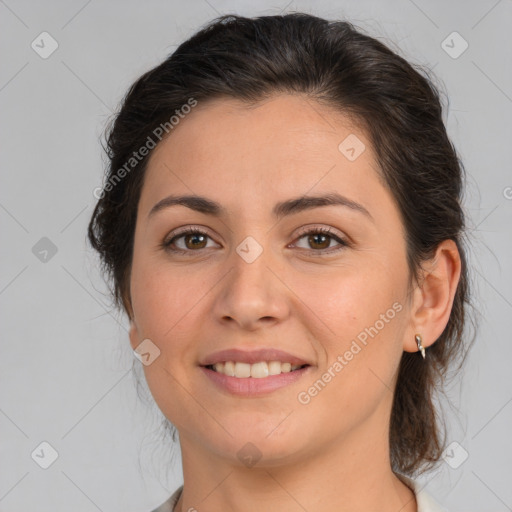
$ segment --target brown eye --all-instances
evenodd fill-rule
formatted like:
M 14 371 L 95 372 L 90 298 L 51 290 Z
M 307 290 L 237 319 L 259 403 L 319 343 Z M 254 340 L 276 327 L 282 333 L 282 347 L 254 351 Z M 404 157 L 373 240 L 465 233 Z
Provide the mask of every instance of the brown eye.
M 306 243 L 309 247 L 302 247 L 314 255 L 321 255 L 327 253 L 335 253 L 351 245 L 339 236 L 334 234 L 329 228 L 316 228 L 304 232 L 297 240 L 307 239 Z M 163 242 L 162 247 L 167 251 L 173 253 L 186 253 L 190 254 L 197 251 L 208 248 L 208 240 L 212 238 L 205 232 L 196 228 L 189 228 Z M 333 241 L 337 243 L 338 247 L 331 245 Z
M 162 245 L 166 251 L 173 252 L 190 253 L 198 250 L 207 248 L 208 239 L 211 239 L 207 233 L 196 228 L 189 228 L 163 242 Z
M 331 237 L 322 233 L 316 233 L 318 234 L 310 235 L 308 237 L 308 242 L 311 246 L 312 248 L 319 249 L 326 249 L 330 246 Z
M 309 253 L 315 255 L 321 255 L 327 253 L 333 253 L 343 249 L 349 246 L 349 243 L 334 233 L 328 228 L 314 228 L 302 233 L 298 240 L 306 239 L 307 247 L 301 247 L 304 249 L 309 250 Z M 337 243 L 338 247 L 330 245 L 333 241 Z
M 194 234 L 188 234 L 177 238 L 183 238 L 185 242 L 185 246 L 190 249 L 203 248 L 205 247 L 206 241 L 207 236 L 199 233 Z

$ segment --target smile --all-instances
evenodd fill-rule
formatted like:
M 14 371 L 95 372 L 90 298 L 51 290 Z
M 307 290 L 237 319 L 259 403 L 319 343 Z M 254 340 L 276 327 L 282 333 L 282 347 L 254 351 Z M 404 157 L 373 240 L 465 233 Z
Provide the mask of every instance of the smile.
M 210 369 L 218 373 L 237 378 L 265 378 L 270 376 L 279 375 L 282 373 L 288 373 L 299 369 L 307 365 L 292 364 L 288 362 L 274 361 L 265 361 L 257 362 L 252 364 L 243 362 L 226 361 L 207 366 Z
M 243 397 L 256 397 L 269 394 L 285 387 L 292 385 L 307 374 L 313 372 L 313 367 L 307 364 L 299 366 L 293 366 L 289 363 L 276 361 L 252 363 L 245 363 L 228 361 L 223 363 L 199 367 L 209 382 L 214 384 L 214 388 L 222 392 Z M 271 375 L 271 371 L 277 372 Z M 227 374 L 226 371 L 234 374 Z

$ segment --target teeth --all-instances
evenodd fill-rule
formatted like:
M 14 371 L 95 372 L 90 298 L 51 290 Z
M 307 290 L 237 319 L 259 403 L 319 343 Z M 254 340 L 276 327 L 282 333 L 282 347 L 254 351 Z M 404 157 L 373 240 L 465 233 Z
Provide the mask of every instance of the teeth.
M 223 373 L 229 376 L 235 376 L 235 365 L 233 362 L 230 361 L 225 363 L 224 362 L 224 366 Z
M 240 378 L 246 378 L 250 377 L 255 378 L 264 378 L 270 375 L 278 375 L 281 373 L 286 373 L 301 368 L 302 365 L 292 365 L 288 362 L 282 363 L 280 361 L 260 362 L 252 364 L 240 362 L 227 361 L 223 363 L 215 363 L 212 368 L 217 372 L 230 376 Z
M 246 378 L 251 376 L 251 364 L 239 362 L 235 362 L 235 377 Z
M 261 362 L 250 365 L 250 373 L 251 377 L 256 378 L 263 378 L 268 376 L 269 375 L 268 364 L 265 362 Z
M 269 374 L 270 375 L 277 375 L 281 373 L 281 363 L 278 361 L 272 361 L 268 364 Z

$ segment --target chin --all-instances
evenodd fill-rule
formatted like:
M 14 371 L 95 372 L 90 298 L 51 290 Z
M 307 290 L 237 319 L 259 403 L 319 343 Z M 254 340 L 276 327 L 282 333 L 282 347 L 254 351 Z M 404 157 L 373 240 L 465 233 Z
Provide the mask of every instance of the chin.
M 290 463 L 297 459 L 304 450 L 304 432 L 300 430 L 296 424 L 291 423 L 293 414 L 290 418 L 290 423 L 284 427 L 288 419 L 283 420 L 287 415 L 279 414 L 270 416 L 259 413 L 251 416 L 246 415 L 242 418 L 232 418 L 225 425 L 231 436 L 221 429 L 208 428 L 198 434 L 202 439 L 200 443 L 204 446 L 209 446 L 210 450 L 220 457 L 224 458 L 233 463 L 240 465 L 263 467 L 274 467 Z

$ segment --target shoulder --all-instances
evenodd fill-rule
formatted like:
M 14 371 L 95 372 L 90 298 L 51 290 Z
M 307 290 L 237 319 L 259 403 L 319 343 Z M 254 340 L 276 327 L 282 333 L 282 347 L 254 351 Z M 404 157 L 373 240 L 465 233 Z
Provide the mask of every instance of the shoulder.
M 419 483 L 412 479 L 404 475 L 397 473 L 395 473 L 400 479 L 414 491 L 416 497 L 417 505 L 417 512 L 449 512 L 444 508 L 438 503 L 421 487 Z
M 183 487 L 184 486 L 180 486 L 172 495 L 172 496 L 158 507 L 155 509 L 150 512 L 173 512 L 175 506 L 181 494 Z

